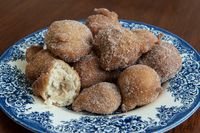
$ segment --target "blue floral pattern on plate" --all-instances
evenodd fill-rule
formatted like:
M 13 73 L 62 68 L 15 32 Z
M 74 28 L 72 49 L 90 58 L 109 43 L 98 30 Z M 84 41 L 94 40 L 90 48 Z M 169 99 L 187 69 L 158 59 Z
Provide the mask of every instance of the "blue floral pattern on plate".
M 179 51 L 183 59 L 183 65 L 181 70 L 174 78 L 169 81 L 169 86 L 163 93 L 160 98 L 150 105 L 142 107 L 126 113 L 109 115 L 107 116 L 102 116 L 91 114 L 74 113 L 66 108 L 61 109 L 53 106 L 48 107 L 42 103 L 42 101 L 34 96 L 31 89 L 31 84 L 26 79 L 24 74 L 25 58 L 25 52 L 27 48 L 34 44 L 43 45 L 44 35 L 47 29 L 43 29 L 32 34 L 20 40 L 6 51 L 0 58 L 0 101 L 1 109 L 12 119 L 23 126 L 33 131 L 40 132 L 107 132 L 114 132 L 112 133 L 121 132 L 125 133 L 132 132 L 164 132 L 174 127 L 182 122 L 194 113 L 200 107 L 200 96 L 199 92 L 200 88 L 200 57 L 196 51 L 185 41 L 173 34 L 157 27 L 142 23 L 122 20 L 120 22 L 123 27 L 133 29 L 146 29 L 152 31 L 156 36 L 160 33 L 164 34 L 163 40 L 174 44 Z M 150 110 L 150 115 L 146 115 L 145 113 L 138 113 L 141 112 Z M 165 99 L 171 100 L 171 103 L 167 103 Z M 62 115 L 63 119 L 59 116 Z

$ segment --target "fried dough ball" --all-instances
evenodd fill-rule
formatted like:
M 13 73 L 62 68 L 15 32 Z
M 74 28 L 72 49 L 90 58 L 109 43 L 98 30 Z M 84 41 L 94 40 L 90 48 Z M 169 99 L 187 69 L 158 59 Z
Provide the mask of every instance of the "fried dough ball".
M 162 82 L 164 82 L 175 76 L 175 75 L 180 69 L 182 65 L 182 59 L 177 49 L 171 44 L 166 42 L 162 42 L 161 45 L 155 46 L 152 50 L 145 54 L 141 57 L 138 62 L 141 64 L 147 65 L 151 67 L 157 72 L 160 77 Z
M 91 49 L 90 41 L 91 43 L 92 41 L 92 34 L 88 27 L 81 23 L 77 21 L 71 20 L 62 20 L 60 21 L 56 21 L 51 24 L 45 36 L 45 42 L 47 46 L 47 50 L 48 49 L 56 56 L 69 63 L 70 62 L 75 62 L 79 60 L 82 57 L 90 53 Z
M 117 29 L 120 29 L 122 27 L 119 22 L 118 19 L 118 15 L 114 12 L 109 11 L 108 9 L 102 8 L 96 9 L 95 7 L 94 12 L 97 14 L 89 16 L 87 20 L 86 21 L 86 25 L 89 27 L 93 34 L 94 36 L 97 32 L 98 33 L 99 30 L 104 28 L 108 26 L 111 26 Z
M 55 59 L 49 67 L 47 71 L 46 72 L 41 74 L 39 78 L 33 83 L 32 87 L 35 94 L 42 97 L 45 101 L 45 103 L 50 105 L 52 104 L 58 106 L 66 106 L 71 104 L 79 93 L 80 89 L 80 79 L 76 71 L 69 66 L 68 64 L 61 60 Z
M 112 79 L 113 75 L 114 74 L 108 73 L 110 72 L 104 71 L 101 67 L 100 69 L 99 63 L 99 59 L 94 55 L 90 55 L 92 54 L 85 56 L 83 59 L 78 62 L 77 62 L 73 65 L 75 70 L 77 71 L 81 79 L 81 84 L 82 88 L 89 87 L 92 85 L 96 84 L 100 82 L 106 81 L 110 81 Z
M 44 48 L 41 46 L 36 46 L 34 45 L 30 47 L 26 50 L 26 61 L 29 62 L 30 62 L 33 56 L 41 50 Z
M 116 85 L 112 83 L 105 82 L 101 82 L 88 88 L 83 89 L 83 90 L 75 100 L 73 104 L 72 105 L 73 110 L 76 111 L 82 111 L 82 110 L 98 114 L 110 114 L 117 110 L 121 103 L 121 96 Z
M 155 70 L 147 66 L 143 65 L 133 65 L 124 70 L 120 75 L 118 79 L 118 84 L 121 92 L 122 98 L 122 111 L 126 112 L 132 109 L 133 109 L 137 106 L 141 106 L 150 103 L 156 99 L 161 92 L 162 90 L 159 76 L 158 75 Z
M 35 81 L 42 73 L 45 73 L 52 64 L 52 63 L 55 59 L 52 55 L 48 50 L 42 50 L 40 51 L 33 56 L 26 66 L 25 73 L 26 77 L 31 81 Z
M 145 33 L 146 34 L 141 37 L 141 33 L 134 32 L 128 29 L 122 28 L 121 30 L 115 29 L 111 27 L 107 27 L 99 31 L 99 32 L 95 38 L 95 45 L 100 47 L 100 62 L 101 66 L 103 69 L 108 71 L 113 70 L 120 68 L 125 68 L 135 63 L 138 58 L 145 52 L 151 49 L 154 45 L 158 43 L 158 38 L 148 31 L 144 31 Z

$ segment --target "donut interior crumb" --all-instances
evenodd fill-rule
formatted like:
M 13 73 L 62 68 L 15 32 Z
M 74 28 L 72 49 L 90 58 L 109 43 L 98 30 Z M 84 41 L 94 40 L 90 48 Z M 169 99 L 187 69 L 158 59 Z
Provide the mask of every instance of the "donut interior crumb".
M 56 62 L 53 69 L 51 69 L 49 77 L 50 77 L 48 83 L 46 90 L 47 90 L 45 94 L 47 98 L 45 101 L 46 104 L 52 104 L 65 105 L 63 104 L 68 105 L 72 103 L 74 98 L 72 97 L 76 96 L 76 89 L 73 88 L 78 88 L 75 86 L 78 86 L 78 83 L 75 77 L 70 72 L 69 68 L 64 66 L 59 63 Z

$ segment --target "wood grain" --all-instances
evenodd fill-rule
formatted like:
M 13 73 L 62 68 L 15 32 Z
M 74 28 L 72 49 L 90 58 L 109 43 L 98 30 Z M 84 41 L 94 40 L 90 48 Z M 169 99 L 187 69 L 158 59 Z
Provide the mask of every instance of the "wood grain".
M 103 0 L 99 1 L 93 0 L 75 0 L 47 0 L 43 1 L 37 0 L 28 0 L 24 1 L 20 0 L 0 0 L 0 55 L 10 46 L 21 38 L 37 30 L 48 26 L 52 22 L 56 20 L 67 19 L 73 19 L 77 20 L 85 18 L 90 14 L 95 7 L 104 7 L 117 12 L 121 19 L 126 19 L 138 21 L 143 22 L 157 26 L 168 30 L 184 39 L 188 42 L 198 51 L 200 51 L 200 8 L 200 0 L 166 0 L 168 1 L 160 0 L 128 0 L 124 1 L 120 0 Z M 192 117 L 179 126 L 168 132 L 171 133 L 175 133 L 186 132 L 195 133 L 199 132 L 200 128 L 200 110 L 198 110 Z M 24 133 L 29 131 L 16 124 L 6 116 L 0 111 L 0 132 L 6 133 L 19 132 Z

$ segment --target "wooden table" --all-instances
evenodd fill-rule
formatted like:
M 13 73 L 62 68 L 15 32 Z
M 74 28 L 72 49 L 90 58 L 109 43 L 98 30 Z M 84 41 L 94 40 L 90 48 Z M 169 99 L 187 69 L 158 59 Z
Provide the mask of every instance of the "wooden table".
M 43 1 L 37 0 L 14 0 L 0 0 L 0 54 L 15 42 L 21 38 L 41 28 L 46 27 L 52 22 L 56 20 L 65 19 L 74 19 L 78 20 L 86 17 L 92 12 L 93 8 L 98 7 L 105 7 L 111 10 L 116 11 L 121 19 L 127 19 L 144 22 L 150 24 L 158 26 L 168 30 L 178 35 L 184 39 L 188 42 L 198 51 L 200 51 L 200 0 L 166 0 L 168 1 L 160 0 L 116 0 L 84 0 L 80 1 L 68 0 L 47 0 Z M 168 132 L 171 133 L 181 133 L 179 132 L 187 133 L 185 132 L 195 133 L 200 132 L 200 109 L 194 115 L 182 124 Z M 4 114 L 0 110 L 0 133 L 6 133 L 19 132 L 24 133 L 29 131 L 18 125 L 11 120 Z

